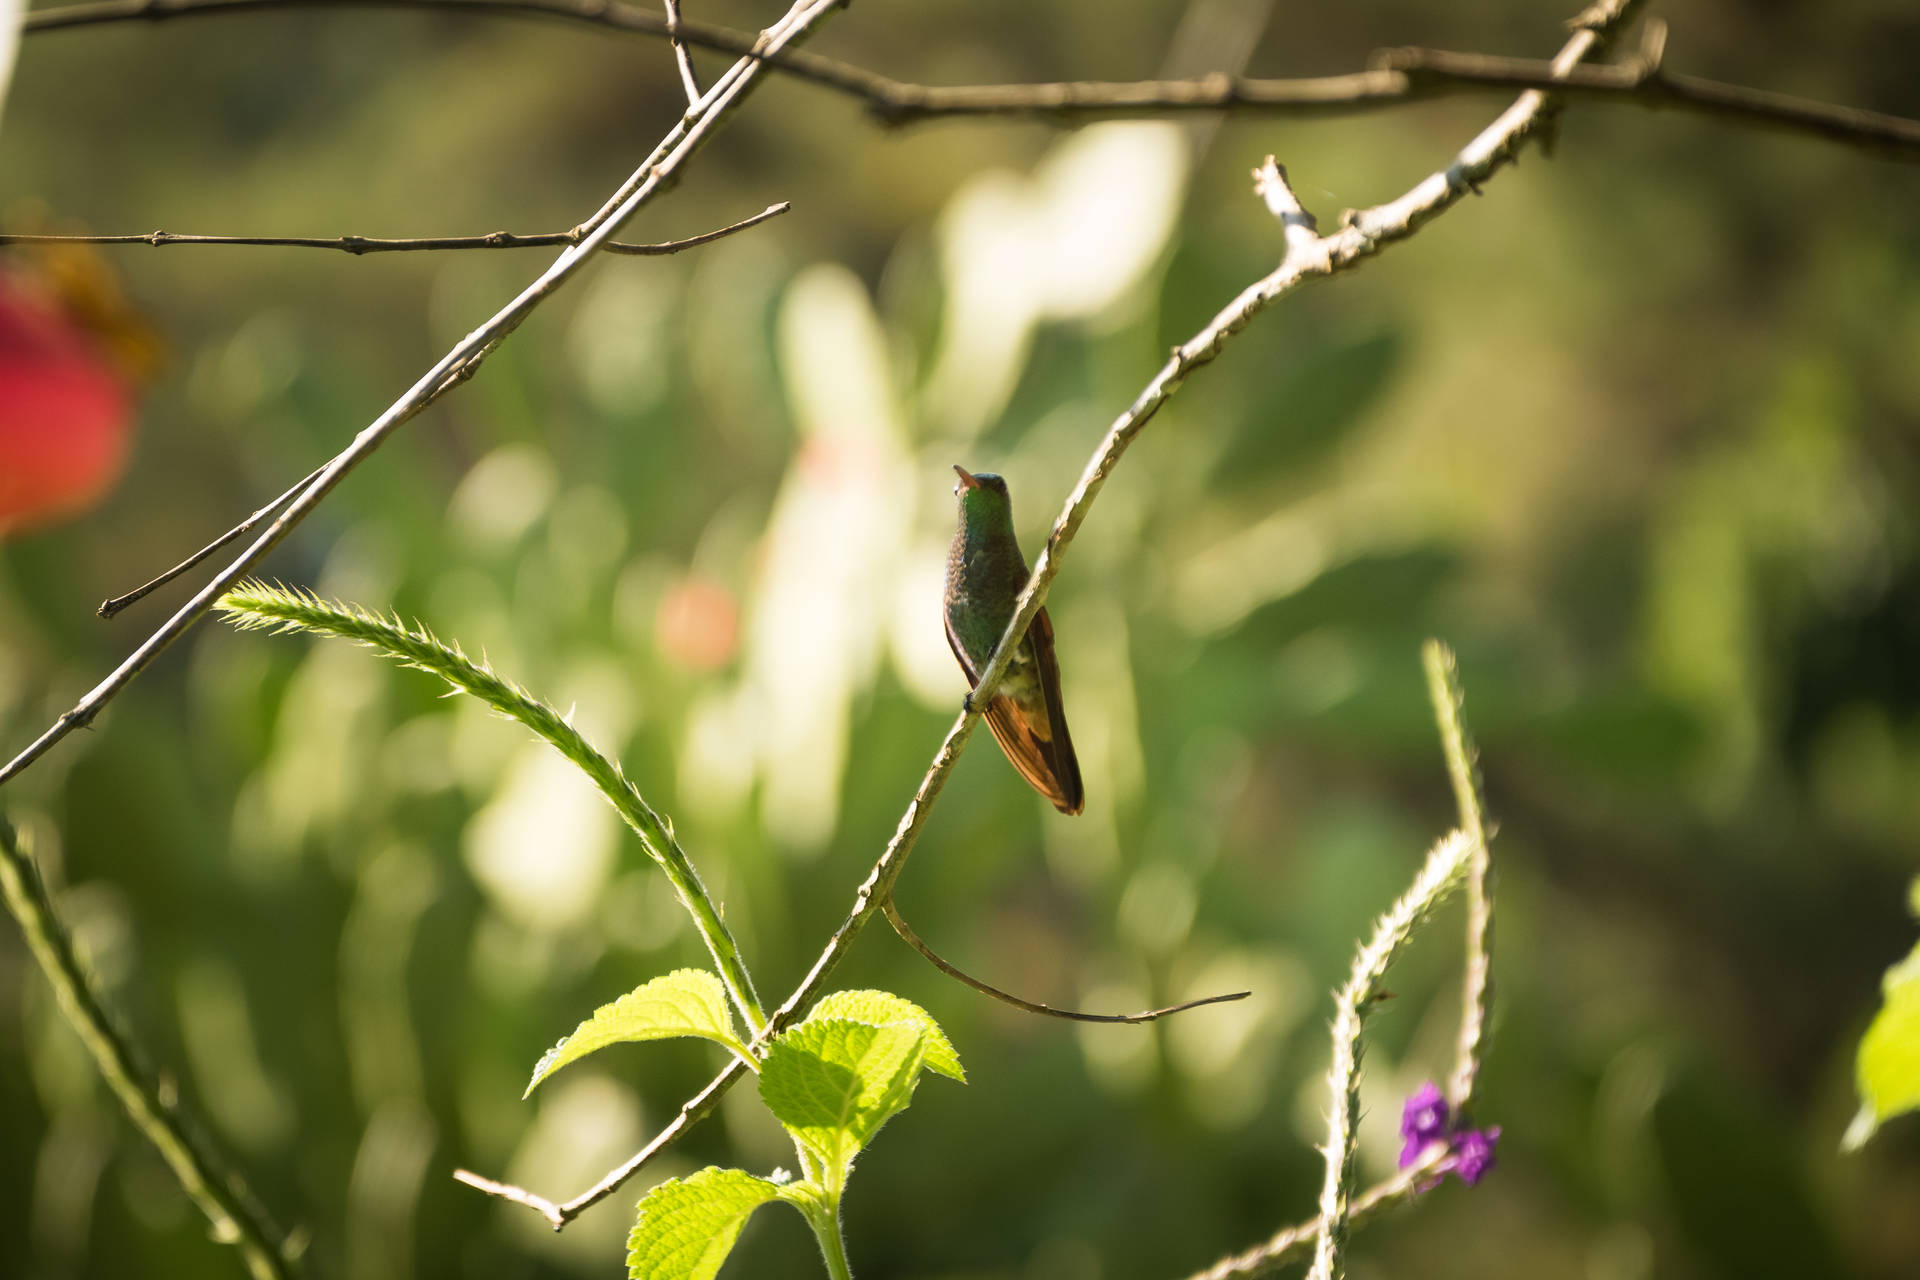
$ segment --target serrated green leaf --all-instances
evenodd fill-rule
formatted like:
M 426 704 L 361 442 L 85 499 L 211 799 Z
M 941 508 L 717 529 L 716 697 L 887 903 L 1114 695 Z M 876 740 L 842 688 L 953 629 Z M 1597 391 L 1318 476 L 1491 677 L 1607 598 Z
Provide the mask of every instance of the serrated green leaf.
M 896 1022 L 911 1022 L 922 1026 L 924 1038 L 924 1068 L 964 1083 L 966 1077 L 955 1049 L 938 1024 L 923 1008 L 895 994 L 880 990 L 848 990 L 831 993 L 816 1004 L 807 1016 L 806 1021 L 830 1018 L 881 1024 Z
M 925 1034 L 920 1023 L 905 1021 L 881 1025 L 836 1018 L 806 1020 L 772 1041 L 762 1065 L 759 1087 L 762 1099 L 776 1117 L 822 1166 L 829 1188 L 841 1186 L 853 1159 L 885 1121 L 909 1103 L 924 1057 Z
M 1864 1143 L 1885 1119 L 1920 1107 L 1920 946 L 1903 961 L 1889 970 L 1883 980 L 1883 1006 L 1861 1040 L 1856 1059 L 1856 1081 L 1862 1101 L 1861 1110 L 1843 1138 L 1843 1149 L 1852 1150 Z
M 629 1236 L 627 1264 L 630 1280 L 711 1280 L 726 1259 L 752 1211 L 780 1195 L 778 1185 L 740 1170 L 708 1167 L 684 1179 L 669 1180 L 655 1187 L 640 1201 L 637 1220 Z
M 726 991 L 718 977 L 706 970 L 682 969 L 651 980 L 602 1008 L 539 1059 L 523 1098 L 553 1071 L 613 1043 L 693 1036 L 712 1040 L 745 1057 L 746 1052 L 735 1031 Z

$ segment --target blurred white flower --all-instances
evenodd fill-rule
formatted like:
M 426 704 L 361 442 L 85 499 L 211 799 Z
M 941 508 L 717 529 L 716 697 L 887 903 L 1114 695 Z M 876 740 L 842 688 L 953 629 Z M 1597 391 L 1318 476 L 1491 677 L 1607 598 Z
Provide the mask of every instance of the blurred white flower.
M 526 927 L 558 932 L 578 924 L 591 915 L 615 862 L 615 817 L 609 804 L 575 766 L 544 743 L 527 743 L 518 753 L 501 782 L 496 797 L 469 822 L 462 849 L 471 874 L 505 916 Z
M 739 714 L 754 725 L 764 824 L 780 846 L 798 851 L 816 850 L 833 833 L 847 748 L 850 699 L 871 684 L 885 627 L 903 531 L 911 527 L 916 491 L 889 369 L 887 344 L 863 285 L 843 267 L 822 265 L 801 273 L 786 293 L 779 319 L 780 360 L 801 441 L 775 502 L 749 607 Z
M 1004 171 L 982 173 L 957 192 L 937 227 L 946 291 L 943 340 L 924 393 L 925 417 L 944 432 L 964 438 L 975 436 L 1002 411 L 1023 369 L 1034 326 L 1048 320 L 1095 320 L 1129 294 L 1159 259 L 1176 224 L 1189 167 L 1187 144 L 1178 126 L 1153 122 L 1114 122 L 1087 127 L 1064 139 L 1027 178 Z

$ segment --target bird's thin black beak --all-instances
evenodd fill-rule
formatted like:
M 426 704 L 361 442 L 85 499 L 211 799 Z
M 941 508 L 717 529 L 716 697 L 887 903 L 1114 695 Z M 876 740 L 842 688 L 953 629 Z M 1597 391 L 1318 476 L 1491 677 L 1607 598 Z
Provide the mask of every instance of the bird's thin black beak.
M 961 488 L 970 489 L 979 487 L 979 482 L 973 475 L 957 464 L 952 467 L 960 478 Z

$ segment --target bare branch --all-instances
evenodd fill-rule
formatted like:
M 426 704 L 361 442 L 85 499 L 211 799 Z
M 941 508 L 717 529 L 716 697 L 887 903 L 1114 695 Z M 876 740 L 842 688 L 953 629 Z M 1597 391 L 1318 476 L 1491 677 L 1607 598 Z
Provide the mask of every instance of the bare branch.
M 40 244 L 144 245 L 210 245 L 336 249 L 356 256 L 369 253 L 558 247 L 578 246 L 587 235 L 584 227 L 565 232 L 529 234 L 498 232 L 480 236 L 391 239 L 351 235 L 332 238 L 198 235 L 156 231 L 145 234 L 113 235 L 20 233 L 0 235 L 0 246 Z M 720 240 L 790 211 L 791 202 L 781 202 L 738 222 L 685 239 L 648 244 L 611 241 L 601 247 L 605 253 L 634 256 L 666 256 Z
M 816 1000 L 860 929 L 885 905 L 952 769 L 1046 595 L 1066 551 L 1102 486 L 1135 437 L 1195 370 L 1212 361 L 1229 340 L 1266 307 L 1310 278 L 1337 274 L 1412 232 L 1456 203 L 1513 158 L 1550 116 L 1552 103 L 1543 93 L 1527 92 L 1461 151 L 1451 165 L 1427 178 L 1393 202 L 1345 215 L 1343 228 L 1332 236 L 1307 238 L 1287 227 L 1288 250 L 1276 270 L 1248 287 L 1173 355 L 1105 434 L 1067 500 L 1019 598 L 1015 612 L 959 716 L 948 731 L 881 856 L 857 890 L 853 906 L 800 985 L 770 1017 L 760 1040 L 779 1033 Z M 734 1061 L 708 1084 L 646 1148 L 581 1195 L 556 1207 L 562 1223 L 610 1194 L 713 1107 L 744 1069 Z M 1598 0 L 1555 63 L 1570 66 L 1603 49 L 1607 37 L 1625 23 L 1641 0 Z M 1287 182 L 1276 164 L 1258 176 L 1257 189 L 1270 205 Z M 552 1203 L 518 1188 L 507 1188 L 520 1203 Z
M 324 466 L 312 472 L 238 524 L 181 562 L 128 593 L 103 601 L 95 610 L 101 618 L 108 619 L 180 576 L 250 531 L 291 501 L 320 476 Z
M 0 815 L 0 895 L 20 925 L 30 950 L 55 994 L 61 1010 L 131 1120 L 159 1152 L 190 1199 L 211 1222 L 215 1239 L 235 1246 L 255 1280 L 285 1280 L 297 1273 L 294 1252 L 242 1183 L 225 1171 L 183 1120 L 177 1104 L 141 1064 L 134 1045 L 116 1027 L 57 914 L 35 863 L 12 827 Z
M 906 922 L 892 898 L 882 901 L 882 911 L 898 935 L 911 947 L 943 973 L 976 991 L 998 1001 L 1030 1013 L 1071 1021 L 1105 1024 L 1141 1024 L 1203 1006 L 1240 1000 L 1252 995 L 1250 991 L 1241 991 L 1198 998 L 1170 1006 L 1131 1014 L 1099 1014 L 1063 1009 L 1015 996 L 969 975 L 934 952 Z
M 465 1169 L 456 1169 L 452 1175 L 455 1180 L 493 1196 L 532 1208 L 548 1220 L 556 1232 L 563 1228 L 566 1220 L 559 1206 L 547 1199 L 520 1187 L 490 1179 Z
M 606 1198 L 716 1107 L 721 1096 L 748 1070 L 742 1060 L 736 1057 L 698 1094 L 687 1101 L 669 1124 L 662 1128 L 644 1148 L 598 1181 L 593 1187 L 561 1205 L 526 1189 L 490 1179 L 463 1169 L 454 1171 L 453 1178 L 486 1193 L 533 1208 L 549 1221 L 556 1232 L 586 1209 Z
M 676 36 L 671 41 L 683 88 L 690 106 L 697 106 L 702 96 L 696 72 L 692 62 L 689 49 L 683 40 Z M 678 28 L 681 19 L 678 0 L 662 0 L 666 18 L 670 26 Z
M 109 619 L 185 573 L 247 533 L 284 506 L 319 477 L 323 468 L 315 470 L 257 511 L 184 560 L 126 594 L 106 600 L 97 607 L 98 616 Z M 347 247 L 343 242 L 204 237 L 176 237 L 157 231 L 152 237 L 96 237 L 72 235 L 30 235 L 0 236 L 0 244 L 61 242 L 104 243 L 146 242 L 153 243 L 301 244 L 317 247 Z M 789 211 L 790 203 L 782 202 L 730 226 L 684 240 L 649 246 L 611 242 L 604 247 L 609 252 L 651 253 L 676 251 L 722 238 Z M 353 236 L 364 247 L 349 251 L 362 252 L 383 248 L 455 248 L 506 247 L 493 242 L 507 233 L 500 233 L 483 244 L 460 241 L 369 241 Z M 572 233 L 561 233 L 542 242 L 568 243 Z M 534 237 L 514 237 L 520 242 L 530 242 Z
M 793 49 L 763 50 L 752 33 L 710 24 L 678 22 L 621 0 L 99 0 L 31 11 L 22 20 L 23 35 L 132 21 L 144 22 L 306 8 L 337 10 L 347 8 L 461 12 L 486 16 L 559 20 L 619 32 L 667 39 L 761 62 L 789 75 L 865 99 L 885 97 L 890 80 L 844 63 Z
M 185 604 L 104 679 L 0 770 L 0 786 L 21 772 L 77 728 L 90 724 L 101 708 L 204 615 L 216 599 L 248 573 L 353 469 L 399 428 L 476 371 L 482 361 L 544 301 L 566 284 L 642 205 L 677 181 L 680 170 L 758 81 L 764 67 L 760 59 L 739 60 L 715 85 L 702 112 L 690 112 L 672 127 L 646 160 L 585 224 L 582 242 L 565 250 L 550 267 L 484 324 L 469 334 L 336 456 L 251 545 Z M 797 0 L 793 8 L 761 35 L 766 49 L 777 50 L 803 38 L 839 4 L 839 0 Z
M 929 86 L 898 81 L 843 62 L 798 51 L 753 53 L 751 35 L 722 27 L 671 20 L 615 0 L 104 0 L 29 12 L 21 29 L 30 33 L 109 23 L 321 6 L 454 10 L 492 15 L 560 19 L 758 58 L 783 73 L 858 99 L 882 122 L 893 125 L 960 116 L 1042 117 L 1061 121 L 1219 111 L 1318 116 L 1347 114 L 1459 94 L 1552 88 L 1569 96 L 1619 101 L 1645 108 L 1688 111 L 1754 126 L 1803 133 L 1908 159 L 1920 157 L 1920 121 L 1663 71 L 1658 57 L 1640 57 L 1617 66 L 1581 67 L 1559 76 L 1549 64 L 1535 60 L 1410 48 L 1383 51 L 1367 71 L 1298 79 L 1255 79 L 1216 73 L 1187 79 L 957 86 Z

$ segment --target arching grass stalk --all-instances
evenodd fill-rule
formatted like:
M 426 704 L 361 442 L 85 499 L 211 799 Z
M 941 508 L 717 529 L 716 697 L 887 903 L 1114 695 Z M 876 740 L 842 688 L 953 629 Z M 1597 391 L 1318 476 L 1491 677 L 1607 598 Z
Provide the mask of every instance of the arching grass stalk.
M 384 617 L 354 605 L 326 600 L 296 589 L 249 580 L 223 596 L 215 606 L 237 627 L 285 632 L 304 631 L 350 639 L 416 669 L 438 676 L 456 689 L 476 697 L 502 715 L 522 723 L 582 770 L 639 837 L 644 848 L 666 875 L 698 929 L 738 1010 L 757 1036 L 767 1019 L 735 942 L 687 855 L 677 843 L 671 824 L 648 805 L 617 763 L 599 751 L 561 714 L 514 683 L 438 639 L 424 627 L 409 628 L 397 618 Z
M 1434 845 L 1412 886 L 1377 922 L 1372 938 L 1357 953 L 1349 980 L 1338 994 L 1329 1077 L 1331 1095 L 1326 1170 L 1320 1202 L 1320 1230 L 1309 1280 L 1335 1280 L 1341 1273 L 1341 1255 L 1345 1245 L 1354 1191 L 1354 1154 L 1358 1114 L 1362 1025 L 1379 998 L 1382 979 L 1398 951 L 1460 882 L 1477 843 L 1469 834 L 1455 830 Z
M 1476 750 L 1463 718 L 1464 695 L 1453 650 L 1436 638 L 1424 643 L 1422 657 L 1462 831 L 1473 840 L 1466 876 L 1467 915 L 1462 1017 L 1447 1098 L 1456 1116 L 1470 1112 L 1477 1080 L 1491 991 L 1492 885 L 1488 826 Z

